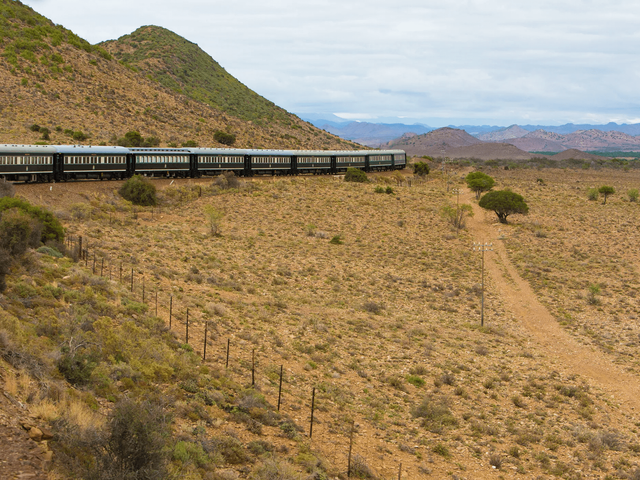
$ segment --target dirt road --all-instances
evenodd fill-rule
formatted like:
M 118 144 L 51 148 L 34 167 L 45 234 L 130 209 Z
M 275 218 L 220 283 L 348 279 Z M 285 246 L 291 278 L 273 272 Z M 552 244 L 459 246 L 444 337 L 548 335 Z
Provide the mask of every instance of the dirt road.
M 519 274 L 509 258 L 503 241 L 498 239 L 500 234 L 499 229 L 505 232 L 510 227 L 500 226 L 494 213 L 486 211 L 479 207 L 471 191 L 461 196 L 461 200 L 473 206 L 474 216 L 467 221 L 468 229 L 477 240 L 493 243 L 493 251 L 485 253 L 485 269 L 495 286 L 496 290 L 517 319 L 528 331 L 531 336 L 531 340 L 543 347 L 549 357 L 557 361 L 569 370 L 590 380 L 607 392 L 624 407 L 636 411 L 640 410 L 640 378 L 623 371 L 599 350 L 581 344 L 565 331 L 545 307 L 540 303 L 531 287 Z

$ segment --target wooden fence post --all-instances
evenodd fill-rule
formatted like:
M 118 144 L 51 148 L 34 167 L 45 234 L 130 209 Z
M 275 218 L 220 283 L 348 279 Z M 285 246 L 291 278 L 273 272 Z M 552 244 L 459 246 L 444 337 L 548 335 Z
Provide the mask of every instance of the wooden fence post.
M 283 376 L 283 365 L 281 365 L 280 373 L 279 388 L 278 399 L 278 403 L 277 410 L 280 411 L 281 399 L 282 388 Z
M 352 453 L 353 439 L 355 427 L 355 420 L 352 420 L 352 423 L 350 435 L 349 449 L 348 456 L 348 465 L 347 478 L 350 478 L 351 474 L 351 463 Z
M 315 399 L 315 392 L 316 388 L 314 387 L 313 386 L 312 397 L 311 411 L 310 430 L 309 437 L 312 438 L 313 428 L 314 419 Z
M 206 361 L 206 351 L 207 345 L 208 325 L 208 321 L 205 321 L 205 331 L 204 338 L 203 357 L 203 361 Z

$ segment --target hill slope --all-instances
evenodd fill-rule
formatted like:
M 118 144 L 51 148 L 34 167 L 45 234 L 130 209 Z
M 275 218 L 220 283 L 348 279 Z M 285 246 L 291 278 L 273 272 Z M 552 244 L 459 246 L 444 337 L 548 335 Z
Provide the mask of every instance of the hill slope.
M 164 28 L 156 26 L 144 26 L 132 33 L 100 44 L 116 58 L 126 64 L 134 66 L 144 74 L 156 80 L 162 85 L 241 119 L 257 122 L 273 121 L 289 124 L 295 117 L 248 88 L 228 73 L 212 58 L 195 44 Z
M 451 149 L 457 147 L 462 147 L 484 143 L 462 130 L 445 127 L 420 135 L 416 135 L 406 134 L 398 140 L 392 141 L 387 145 L 391 148 L 397 148 L 406 150 L 409 155 L 435 155 L 439 156 Z
M 118 62 L 102 47 L 92 45 L 65 28 L 58 26 L 18 1 L 2 0 L 0 6 L 0 143 L 34 143 L 40 141 L 55 143 L 76 143 L 86 136 L 85 144 L 112 143 L 129 130 L 137 130 L 144 136 L 159 137 L 161 145 L 178 144 L 191 140 L 202 146 L 217 146 L 212 136 L 216 130 L 225 130 L 237 135 L 237 147 L 320 148 L 353 148 L 353 144 L 321 131 L 293 116 L 287 121 L 259 124 L 243 120 L 169 89 Z M 35 124 L 48 129 L 50 138 L 29 128 Z

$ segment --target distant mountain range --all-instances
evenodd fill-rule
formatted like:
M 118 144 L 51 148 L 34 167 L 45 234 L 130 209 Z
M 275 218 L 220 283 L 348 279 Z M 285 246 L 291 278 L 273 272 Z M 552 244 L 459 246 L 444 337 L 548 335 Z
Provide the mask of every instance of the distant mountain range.
M 537 130 L 519 138 L 510 138 L 500 141 L 497 134 L 493 135 L 487 134 L 491 141 L 483 141 L 469 134 L 465 130 L 445 127 L 419 135 L 407 133 L 400 138 L 388 143 L 385 147 L 405 150 L 409 155 L 416 156 L 428 155 L 433 157 L 464 158 L 476 158 L 484 160 L 526 160 L 541 156 L 539 153 L 532 153 L 518 147 L 514 144 L 522 141 L 537 142 L 546 142 L 547 146 L 563 147 L 558 141 L 589 142 L 590 147 L 608 140 L 625 141 L 629 139 L 640 139 L 618 132 L 602 132 L 598 130 L 592 130 L 565 135 Z M 598 157 L 575 148 L 563 148 L 559 150 L 551 150 L 559 153 L 549 157 L 555 160 L 564 160 L 568 158 L 592 160 Z M 507 137 L 519 131 L 517 127 L 510 127 L 510 132 L 503 131 L 500 135 Z
M 569 124 L 558 126 L 530 125 L 513 125 L 508 127 L 488 126 L 475 126 L 469 125 L 444 127 L 462 131 L 484 142 L 499 142 L 511 144 L 526 152 L 559 152 L 570 149 L 597 151 L 640 151 L 640 124 L 623 124 L 609 123 L 605 125 Z M 311 113 L 308 117 L 301 115 L 303 119 L 339 137 L 372 147 L 379 147 L 407 136 L 420 135 L 436 130 L 434 127 L 417 123 L 412 125 L 347 121 L 332 115 L 323 117 Z

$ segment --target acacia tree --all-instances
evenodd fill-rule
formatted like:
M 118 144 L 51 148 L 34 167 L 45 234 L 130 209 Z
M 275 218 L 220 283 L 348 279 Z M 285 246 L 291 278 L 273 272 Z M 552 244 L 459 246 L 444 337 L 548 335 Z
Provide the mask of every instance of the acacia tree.
M 601 186 L 598 190 L 599 193 L 604 196 L 604 199 L 603 204 L 606 204 L 607 196 L 612 195 L 615 193 L 615 189 L 611 186 L 610 186 L 604 185 L 606 186 Z
M 508 190 L 501 190 L 489 192 L 482 197 L 479 202 L 479 206 L 485 209 L 494 211 L 498 217 L 500 223 L 507 224 L 507 217 L 512 214 L 527 214 L 529 209 L 523 197 L 518 194 Z
M 479 199 L 482 192 L 491 190 L 495 183 L 494 179 L 488 175 L 482 172 L 470 172 L 465 178 L 468 188 L 476 193 L 476 199 Z

